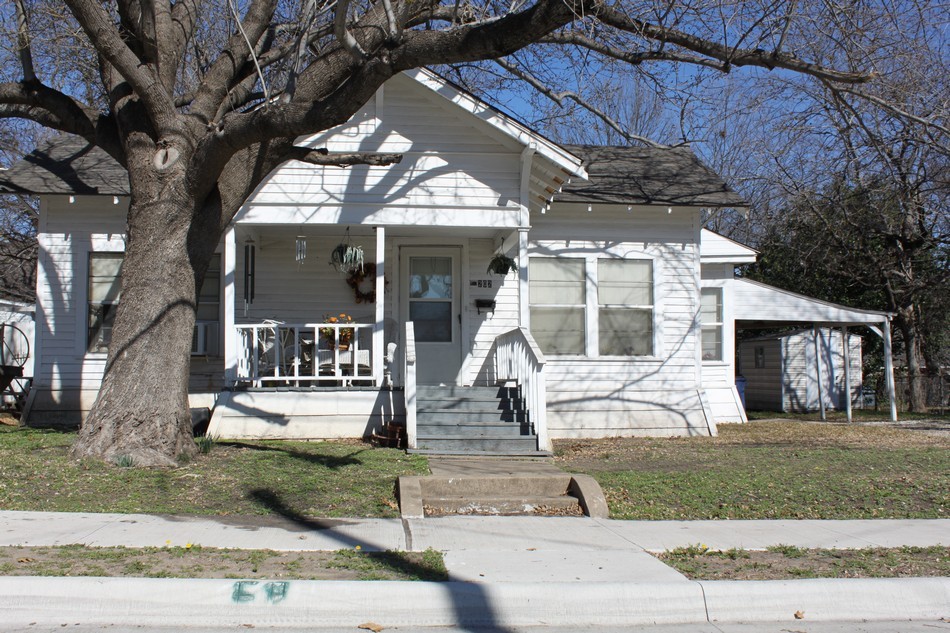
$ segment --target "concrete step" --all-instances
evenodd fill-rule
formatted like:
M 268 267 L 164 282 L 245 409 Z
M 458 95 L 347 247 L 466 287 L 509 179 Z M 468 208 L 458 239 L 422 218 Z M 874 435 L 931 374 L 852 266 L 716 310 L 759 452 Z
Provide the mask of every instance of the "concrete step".
M 530 515 L 534 514 L 551 515 L 583 516 L 584 512 L 579 503 L 578 499 L 572 496 L 561 495 L 548 497 L 533 496 L 511 497 L 483 497 L 479 498 L 463 497 L 434 497 L 424 498 L 424 508 L 426 516 L 461 515 Z

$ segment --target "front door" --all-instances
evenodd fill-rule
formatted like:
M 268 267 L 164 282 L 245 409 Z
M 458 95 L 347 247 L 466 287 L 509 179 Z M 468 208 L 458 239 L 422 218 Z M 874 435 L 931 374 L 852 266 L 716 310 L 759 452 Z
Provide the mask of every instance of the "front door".
M 414 325 L 416 352 L 416 375 L 418 384 L 457 384 L 461 366 L 460 287 L 459 273 L 460 265 L 460 247 L 405 247 L 401 250 L 400 267 L 402 274 L 401 309 L 401 322 L 412 321 Z

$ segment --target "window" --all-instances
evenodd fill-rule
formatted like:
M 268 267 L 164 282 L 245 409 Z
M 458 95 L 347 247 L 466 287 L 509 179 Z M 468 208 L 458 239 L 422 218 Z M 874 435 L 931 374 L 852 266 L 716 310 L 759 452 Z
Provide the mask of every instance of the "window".
M 586 297 L 585 260 L 570 258 L 530 258 L 529 284 L 531 333 L 544 353 L 555 355 L 583 355 L 585 351 L 585 313 Z
M 219 255 L 214 255 L 211 260 L 198 295 L 196 317 L 196 322 L 191 351 L 193 355 L 203 355 L 216 356 L 219 352 L 220 291 L 221 271 L 221 260 Z
M 723 356 L 722 352 L 723 340 L 722 290 L 718 288 L 704 288 L 701 292 L 701 305 L 700 318 L 702 334 L 702 361 L 723 361 Z
M 651 260 L 599 259 L 597 265 L 598 319 L 599 355 L 648 356 L 653 355 L 653 264 Z
M 123 253 L 89 253 L 87 329 L 87 352 L 103 353 L 108 350 L 118 302 L 121 294 L 121 269 L 124 256 Z
M 115 316 L 121 293 L 121 272 L 124 253 L 92 252 L 89 258 L 88 291 L 87 351 L 91 353 L 106 353 L 110 344 Z M 195 330 L 192 347 L 192 354 L 218 354 L 220 295 L 220 257 L 213 256 L 199 294 Z

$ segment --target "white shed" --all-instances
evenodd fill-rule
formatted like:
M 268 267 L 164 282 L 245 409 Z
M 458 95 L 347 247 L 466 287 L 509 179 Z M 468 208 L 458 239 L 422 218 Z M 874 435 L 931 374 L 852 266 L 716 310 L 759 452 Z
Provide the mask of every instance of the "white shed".
M 799 330 L 747 339 L 739 343 L 739 372 L 745 379 L 745 403 L 747 409 L 789 412 L 820 411 L 822 401 L 826 409 L 845 410 L 847 393 L 845 363 L 850 363 L 850 389 L 852 405 L 860 408 L 862 381 L 861 335 L 848 334 L 849 360 L 845 358 L 842 332 L 833 328 Z
M 34 363 L 35 323 L 35 305 L 4 299 L 0 299 L 0 365 L 22 366 L 22 377 L 15 378 L 9 388 L 5 387 L 6 381 L 0 384 L 4 406 L 17 404 L 17 397 L 11 394 L 24 394 L 28 379 L 33 376 Z

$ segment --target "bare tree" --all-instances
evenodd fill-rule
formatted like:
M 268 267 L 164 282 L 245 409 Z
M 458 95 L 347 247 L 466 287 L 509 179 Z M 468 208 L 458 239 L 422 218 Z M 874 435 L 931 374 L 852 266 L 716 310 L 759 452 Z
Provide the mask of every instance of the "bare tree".
M 797 74 L 855 93 L 872 78 L 871 69 L 851 62 L 823 64 L 814 54 L 836 45 L 819 27 L 831 6 L 821 2 L 605 2 L 601 0 L 531 0 L 467 2 L 428 0 L 114 0 L 67 0 L 62 4 L 40 0 L 14 0 L 6 16 L 4 69 L 17 69 L 0 87 L 0 118 L 20 118 L 82 137 L 106 151 L 128 171 L 131 194 L 123 288 L 105 374 L 96 404 L 81 429 L 73 454 L 100 456 L 131 455 L 137 464 L 167 464 L 194 452 L 187 403 L 187 377 L 196 295 L 217 242 L 243 201 L 272 169 L 291 158 L 320 165 L 391 164 L 399 155 L 337 154 L 294 146 L 294 139 L 344 123 L 395 73 L 422 66 L 491 63 L 549 97 L 585 102 L 582 85 L 571 89 L 579 98 L 559 94 L 556 63 L 528 67 L 518 53 L 546 59 L 552 50 L 583 58 L 588 73 L 665 64 L 725 73 L 743 66 Z M 49 75 L 46 60 L 55 58 L 58 39 L 80 51 L 82 63 L 64 81 Z

